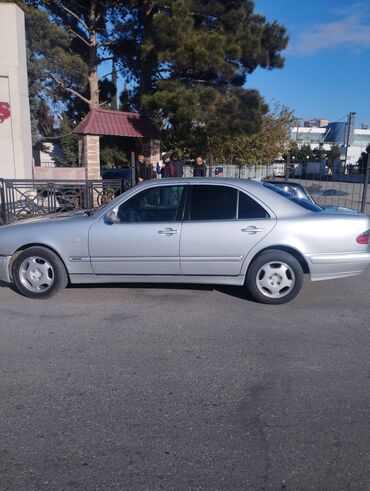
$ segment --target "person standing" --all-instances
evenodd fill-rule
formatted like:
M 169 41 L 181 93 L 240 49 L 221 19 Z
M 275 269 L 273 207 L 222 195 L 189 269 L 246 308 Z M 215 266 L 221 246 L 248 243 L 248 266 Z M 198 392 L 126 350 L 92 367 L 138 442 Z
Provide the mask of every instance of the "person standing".
M 223 171 L 223 167 L 219 166 L 217 166 L 214 171 L 215 177 L 222 177 L 224 176 Z
M 145 161 L 145 157 L 143 154 L 139 154 L 138 159 L 135 165 L 136 173 L 136 184 L 140 183 L 144 181 L 152 178 L 152 171 L 151 166 L 147 165 Z
M 162 172 L 161 174 L 162 169 L 165 165 L 164 158 L 166 155 L 166 153 L 162 151 L 160 160 L 157 162 L 156 166 L 156 170 L 157 178 L 161 178 L 162 176 Z
M 171 158 L 170 154 L 167 154 L 163 156 L 164 165 L 161 170 L 161 177 L 164 178 L 176 177 L 174 164 L 171 160 Z
M 196 159 L 195 164 L 195 166 L 193 170 L 193 176 L 196 177 L 206 177 L 207 173 L 207 167 L 205 163 L 204 162 L 202 157 L 198 156 Z

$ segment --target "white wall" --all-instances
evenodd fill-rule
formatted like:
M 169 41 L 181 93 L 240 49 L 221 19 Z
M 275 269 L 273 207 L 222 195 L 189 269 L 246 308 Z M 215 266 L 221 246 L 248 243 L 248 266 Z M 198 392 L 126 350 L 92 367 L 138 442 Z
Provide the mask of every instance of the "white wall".
M 21 9 L 14 4 L 6 4 L 0 3 L 0 178 L 7 178 L 28 179 L 32 178 L 32 146 L 28 89 L 26 58 L 24 15 Z M 4 109 L 9 103 L 10 117 L 4 120 Z

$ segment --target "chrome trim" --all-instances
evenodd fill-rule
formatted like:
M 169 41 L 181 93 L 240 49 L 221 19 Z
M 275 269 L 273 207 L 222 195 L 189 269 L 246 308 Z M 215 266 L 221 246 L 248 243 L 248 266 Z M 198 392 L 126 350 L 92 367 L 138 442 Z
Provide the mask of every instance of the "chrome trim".
M 89 262 L 90 260 L 91 259 L 87 256 L 84 257 L 80 256 L 69 256 L 68 259 L 71 262 Z
M 179 256 L 161 257 L 156 256 L 154 257 L 139 256 L 135 257 L 103 257 L 95 256 L 90 258 L 92 264 L 99 262 L 107 263 L 114 262 L 120 263 L 124 262 L 131 263 L 143 262 L 147 263 L 156 262 L 179 262 Z
M 0 256 L 0 281 L 6 282 L 7 283 L 11 283 L 10 270 L 10 268 L 9 268 L 11 256 Z
M 182 256 L 181 259 L 181 263 L 196 262 L 239 262 L 243 259 L 243 255 L 239 255 L 241 256 L 224 256 L 226 257 L 218 256 L 210 257 L 195 256 L 191 257 L 187 256 Z

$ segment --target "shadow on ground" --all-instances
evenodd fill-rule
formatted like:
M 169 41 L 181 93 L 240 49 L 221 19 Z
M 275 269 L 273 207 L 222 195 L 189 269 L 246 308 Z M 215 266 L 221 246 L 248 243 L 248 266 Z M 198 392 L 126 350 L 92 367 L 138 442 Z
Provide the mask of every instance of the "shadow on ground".
M 152 289 L 156 290 L 161 289 L 176 291 L 174 290 L 207 291 L 217 291 L 232 297 L 251 301 L 255 301 L 249 293 L 246 288 L 234 286 L 212 285 L 184 284 L 171 284 L 165 283 L 161 284 L 155 283 L 151 284 L 151 283 L 140 284 L 134 283 L 111 283 L 97 284 L 79 284 L 69 285 L 70 289 L 131 289 L 141 290 L 146 289 Z
M 98 284 L 95 283 L 91 284 L 70 284 L 67 288 L 72 290 L 99 289 L 105 289 L 103 290 L 111 289 L 116 290 L 123 289 L 142 290 L 147 289 L 177 291 L 175 290 L 185 291 L 183 290 L 192 291 L 217 291 L 221 293 L 232 297 L 255 302 L 255 301 L 249 293 L 246 288 L 234 286 L 186 284 L 171 284 L 165 283 L 161 284 L 155 283 L 154 284 L 148 283 L 143 284 L 131 283 L 110 283 Z M 17 293 L 16 289 L 12 285 L 2 281 L 0 281 L 0 288 L 9 288 Z

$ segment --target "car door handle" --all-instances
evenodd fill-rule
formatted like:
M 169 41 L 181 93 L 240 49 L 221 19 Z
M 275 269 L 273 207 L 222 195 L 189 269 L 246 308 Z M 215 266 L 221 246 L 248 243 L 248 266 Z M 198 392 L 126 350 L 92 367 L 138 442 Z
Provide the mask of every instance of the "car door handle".
M 180 232 L 177 230 L 175 230 L 171 228 L 166 228 L 162 230 L 160 230 L 159 229 L 158 234 L 163 235 L 168 235 L 168 236 L 177 234 Z
M 245 232 L 249 234 L 256 234 L 258 232 L 262 232 L 263 230 L 262 228 L 254 226 L 249 226 L 246 228 L 241 229 L 242 232 Z

